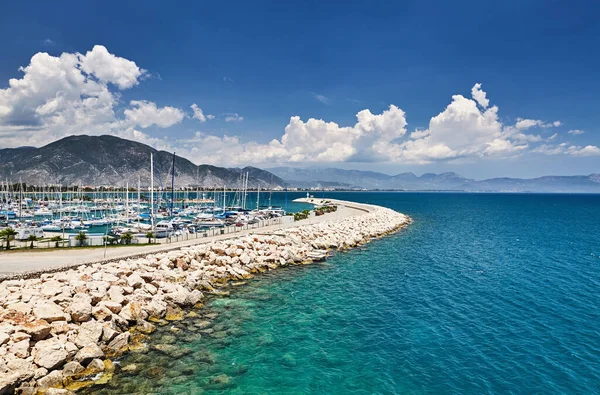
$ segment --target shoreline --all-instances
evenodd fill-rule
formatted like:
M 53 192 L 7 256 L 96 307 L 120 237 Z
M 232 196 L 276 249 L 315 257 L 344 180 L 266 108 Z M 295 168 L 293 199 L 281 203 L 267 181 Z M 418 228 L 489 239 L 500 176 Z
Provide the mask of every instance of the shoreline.
M 69 393 L 86 386 L 105 383 L 112 378 L 115 367 L 111 360 L 126 352 L 144 350 L 143 338 L 165 323 L 182 319 L 185 309 L 201 305 L 205 293 L 220 294 L 218 284 L 246 279 L 263 272 L 286 266 L 305 264 L 324 259 L 328 251 L 348 249 L 400 230 L 412 221 L 409 217 L 389 209 L 377 206 L 327 199 L 361 213 L 338 218 L 332 213 L 317 217 L 319 221 L 304 220 L 289 227 L 253 234 L 231 235 L 227 238 L 174 247 L 166 251 L 146 252 L 123 258 L 115 258 L 103 263 L 89 262 L 18 276 L 14 279 L 0 281 L 0 394 L 11 393 L 17 389 L 22 393 Z

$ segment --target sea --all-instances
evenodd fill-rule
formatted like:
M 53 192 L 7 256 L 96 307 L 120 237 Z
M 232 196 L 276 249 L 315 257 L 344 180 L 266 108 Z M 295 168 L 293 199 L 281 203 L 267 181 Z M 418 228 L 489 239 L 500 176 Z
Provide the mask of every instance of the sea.
M 107 385 L 88 387 L 85 393 L 242 394 L 600 394 L 600 195 L 548 194 L 494 194 L 371 192 L 315 192 L 315 197 L 327 197 L 381 205 L 412 216 L 414 222 L 404 230 L 353 250 L 336 253 L 324 263 L 276 270 L 228 287 L 229 296 L 209 297 L 203 307 L 184 320 L 160 327 L 150 338 L 148 351 L 131 353 L 116 361 L 118 370 Z M 273 204 L 283 204 L 303 195 L 273 193 Z

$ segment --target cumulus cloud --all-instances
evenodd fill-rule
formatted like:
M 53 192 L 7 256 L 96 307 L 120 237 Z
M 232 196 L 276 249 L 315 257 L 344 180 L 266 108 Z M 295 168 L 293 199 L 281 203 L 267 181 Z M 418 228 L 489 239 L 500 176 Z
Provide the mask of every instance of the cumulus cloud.
M 552 155 L 557 154 L 580 156 L 600 155 L 600 149 L 592 145 L 551 144 L 557 134 L 546 138 L 528 131 L 532 128 L 548 128 L 561 126 L 560 121 L 546 122 L 540 120 L 518 118 L 513 125 L 500 121 L 498 107 L 492 104 L 481 84 L 474 84 L 470 97 L 455 94 L 448 105 L 430 119 L 426 129 L 407 132 L 407 115 L 400 107 L 393 105 L 378 113 L 367 109 L 357 112 L 355 124 L 343 125 L 323 119 L 292 116 L 279 137 L 266 142 L 249 142 L 238 136 L 218 136 L 199 132 L 189 139 L 157 138 L 141 131 L 152 126 L 167 128 L 183 121 L 185 114 L 181 109 L 169 106 L 159 107 L 153 101 L 131 100 L 121 114 L 120 90 L 133 88 L 148 74 L 133 61 L 111 54 L 104 46 L 96 46 L 84 54 L 63 52 L 59 57 L 37 52 L 26 66 L 20 69 L 21 77 L 10 79 L 7 88 L 0 90 L 0 135 L 3 148 L 24 145 L 42 145 L 62 137 L 75 134 L 112 134 L 146 143 L 161 149 L 174 150 L 198 163 L 229 165 L 242 164 L 365 162 L 420 163 L 489 157 L 504 158 L 531 152 Z M 202 123 L 214 117 L 193 103 L 193 117 Z M 240 122 L 244 118 L 237 113 L 222 114 L 226 122 Z M 577 128 L 568 134 L 581 134 Z
M 139 80 L 147 71 L 139 68 L 135 62 L 113 55 L 102 45 L 96 45 L 84 55 L 79 55 L 81 70 L 90 75 L 93 75 L 102 81 L 115 84 L 120 89 L 127 89 L 138 84 Z
M 571 129 L 573 130 L 569 130 L 567 133 L 571 135 L 581 135 L 585 133 L 583 130 L 577 129 Z
M 169 127 L 181 122 L 185 115 L 183 111 L 177 108 L 168 106 L 158 108 L 155 103 L 147 101 L 131 101 L 129 106 L 132 106 L 124 111 L 127 122 L 133 125 L 137 125 L 143 128 L 147 128 L 153 125 L 163 128 Z
M 237 113 L 231 113 L 227 114 L 224 115 L 226 115 L 225 120 L 227 122 L 240 122 L 244 120 L 244 117 L 241 116 Z
M 18 70 L 23 73 L 21 78 L 13 78 L 9 80 L 8 88 L 0 89 L 0 135 L 3 147 L 9 147 L 23 145 L 42 145 L 62 137 L 75 134 L 116 134 L 129 135 L 127 131 L 135 123 L 143 127 L 155 123 L 160 126 L 165 126 L 173 121 L 173 110 L 158 109 L 154 106 L 159 115 L 152 114 L 154 121 L 144 120 L 140 111 L 149 102 L 132 102 L 133 108 L 125 111 L 132 111 L 133 118 L 119 119 L 116 115 L 116 109 L 119 104 L 119 95 L 110 89 L 127 89 L 133 87 L 146 75 L 146 71 L 131 61 L 112 54 L 103 46 L 95 46 L 84 55 L 79 53 L 64 53 L 59 56 L 52 56 L 44 52 L 37 53 L 31 59 L 28 65 Z
M 499 120 L 498 107 L 491 105 L 480 83 L 476 84 L 471 91 L 471 99 L 460 95 L 454 95 L 451 102 L 442 112 L 431 118 L 427 129 L 414 131 L 407 135 L 406 131 L 407 121 L 404 111 L 393 105 L 378 115 L 367 109 L 359 112 L 356 116 L 357 122 L 352 126 L 344 126 L 321 119 L 310 118 L 305 121 L 298 116 L 292 116 L 282 136 L 267 143 L 243 142 L 241 138 L 234 136 L 220 137 L 199 132 L 194 138 L 199 146 L 211 145 L 211 152 L 192 148 L 190 155 L 200 161 L 212 163 L 222 163 L 224 157 L 230 158 L 230 164 L 261 163 L 287 163 L 369 161 L 400 163 L 430 163 L 436 161 L 451 161 L 463 158 L 506 157 L 521 155 L 532 150 L 549 154 L 554 150 L 558 153 L 581 156 L 596 154 L 596 147 L 559 147 L 548 144 L 538 145 L 556 139 L 556 134 L 546 138 L 538 134 L 530 134 L 525 131 L 533 127 L 559 127 L 559 121 L 548 123 L 536 120 L 518 119 L 515 125 L 506 125 Z
M 481 107 L 486 108 L 489 106 L 489 101 L 486 97 L 486 92 L 482 91 L 481 88 L 481 83 L 476 83 L 473 87 L 471 91 L 472 96 L 477 102 Z
M 205 115 L 202 109 L 200 108 L 199 108 L 195 103 L 191 105 L 192 111 L 193 109 L 193 114 L 192 118 L 196 119 L 200 122 L 202 123 L 215 118 L 215 116 L 210 114 Z

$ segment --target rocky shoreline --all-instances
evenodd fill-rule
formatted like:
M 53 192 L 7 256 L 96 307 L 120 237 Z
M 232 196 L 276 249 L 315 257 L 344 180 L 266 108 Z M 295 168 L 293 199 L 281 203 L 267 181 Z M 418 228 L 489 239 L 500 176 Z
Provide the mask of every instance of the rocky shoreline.
M 71 393 L 87 386 L 107 383 L 115 370 L 112 360 L 129 351 L 143 351 L 148 346 L 143 340 L 160 325 L 184 318 L 186 308 L 200 307 L 206 293 L 219 293 L 219 284 L 248 278 L 255 274 L 285 266 L 310 263 L 323 258 L 328 251 L 351 248 L 396 231 L 410 223 L 410 218 L 387 208 L 349 203 L 367 213 L 311 224 L 306 219 L 294 227 L 263 234 L 248 235 L 102 264 L 95 263 L 25 278 L 0 281 L 0 394 L 11 393 L 34 394 L 38 393 L 55 394 Z

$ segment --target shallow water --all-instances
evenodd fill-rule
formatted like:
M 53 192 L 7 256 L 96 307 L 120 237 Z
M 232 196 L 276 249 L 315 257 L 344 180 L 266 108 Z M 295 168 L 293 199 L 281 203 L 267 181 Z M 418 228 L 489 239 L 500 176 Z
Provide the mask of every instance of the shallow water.
M 442 393 L 465 394 L 496 393 L 600 393 L 600 195 L 516 195 L 384 193 L 336 193 L 329 197 L 379 204 L 411 215 L 415 221 L 408 229 L 349 252 L 339 253 L 325 263 L 277 270 L 231 288 L 230 297 L 210 299 L 196 317 L 160 328 L 151 338 L 151 344 L 163 350 L 129 354 L 119 362 L 121 368 L 136 363 L 137 373 L 120 373 L 104 388 L 95 387 L 92 392 L 131 392 L 233 394 L 299 394 Z

